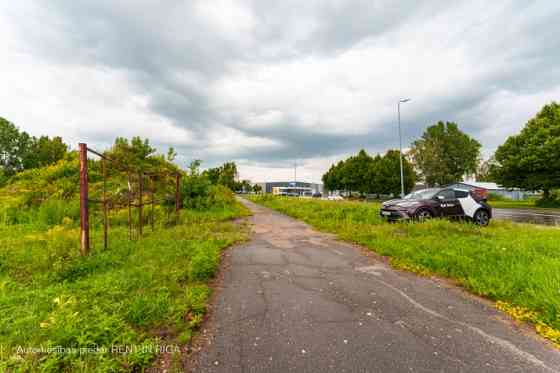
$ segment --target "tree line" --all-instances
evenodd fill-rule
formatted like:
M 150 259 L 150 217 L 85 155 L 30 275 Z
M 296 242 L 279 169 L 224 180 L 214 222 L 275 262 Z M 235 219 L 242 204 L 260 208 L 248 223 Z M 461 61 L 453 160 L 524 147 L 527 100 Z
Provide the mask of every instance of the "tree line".
M 479 181 L 492 181 L 509 188 L 520 188 L 533 191 L 542 191 L 545 199 L 555 198 L 554 191 L 560 188 L 560 104 L 552 102 L 541 109 L 534 118 L 530 119 L 519 133 L 510 137 L 499 147 L 491 158 L 482 163 L 480 155 L 481 144 L 460 130 L 455 122 L 438 122 L 428 127 L 419 139 L 413 142 L 410 149 L 403 157 L 405 191 L 411 191 L 416 181 L 422 181 L 428 186 L 441 186 L 461 180 L 466 175 L 476 175 Z M 364 194 L 400 194 L 400 177 L 399 154 L 398 150 L 389 150 L 383 155 L 369 155 L 363 150 L 357 154 L 335 164 L 322 176 L 326 190 L 354 191 Z M 17 173 L 26 170 L 48 166 L 72 155 L 61 137 L 33 136 L 19 129 L 12 123 L 0 116 L 0 186 Z M 177 154 L 171 147 L 166 156 L 161 155 L 155 156 L 155 149 L 151 147 L 148 141 L 136 137 L 129 141 L 119 137 L 110 151 L 114 157 L 121 158 L 126 162 L 141 162 L 137 165 L 148 167 L 150 163 L 172 162 Z M 255 190 L 248 180 L 238 180 L 237 168 L 234 162 L 227 162 L 222 165 L 201 172 L 210 184 L 223 185 L 234 191 L 246 191 Z
M 0 117 L 0 185 L 10 177 L 21 171 L 29 169 L 44 167 L 57 162 L 65 157 L 68 152 L 68 146 L 63 142 L 61 137 L 56 137 L 50 138 L 47 136 L 36 137 L 30 136 L 27 132 L 19 130 L 15 125 L 4 118 Z
M 384 155 L 370 156 L 363 148 L 358 154 L 347 159 L 332 165 L 328 171 L 323 175 L 322 179 L 325 189 L 352 192 L 358 192 L 363 195 L 366 194 L 399 194 L 401 189 L 400 176 L 400 166 L 399 151 L 395 150 L 390 150 Z M 413 187 L 416 179 L 416 175 L 410 162 L 404 157 L 403 163 L 405 190 L 410 191 Z
M 35 137 L 21 130 L 8 120 L 0 117 L 0 187 L 12 177 L 21 172 L 32 169 L 46 167 L 66 158 L 76 156 L 63 141 L 61 137 L 50 138 L 46 136 Z M 179 167 L 173 164 L 177 154 L 173 147 L 169 148 L 166 155 L 158 154 L 156 149 L 150 144 L 149 139 L 143 139 L 137 136 L 130 139 L 117 137 L 111 148 L 105 151 L 105 155 L 137 170 L 148 171 L 154 169 L 165 168 L 178 171 Z M 201 160 L 196 160 L 188 167 L 191 171 L 195 169 L 196 176 L 204 177 L 204 181 L 197 184 L 222 185 L 233 191 L 241 190 L 248 191 L 254 189 L 249 180 L 238 181 L 238 172 L 235 162 L 227 162 L 222 165 L 199 172 Z
M 519 188 L 534 191 L 542 191 L 544 200 L 555 198 L 551 191 L 560 188 L 560 106 L 556 101 L 544 106 L 536 116 L 528 121 L 520 133 L 509 137 L 496 151 L 490 159 L 482 163 L 480 153 L 481 145 L 478 141 L 460 130 L 457 123 L 440 121 L 426 128 L 421 137 L 412 143 L 409 151 L 403 155 L 405 193 L 409 192 L 417 181 L 421 181 L 428 186 L 442 186 L 463 180 L 465 176 L 476 175 L 477 181 L 491 181 L 508 188 Z M 370 156 L 362 149 L 358 154 L 332 165 L 323 176 L 323 182 L 327 190 L 352 191 L 364 194 L 391 194 L 396 195 L 400 193 L 400 168 L 398 160 L 399 150 L 390 150 L 383 156 Z

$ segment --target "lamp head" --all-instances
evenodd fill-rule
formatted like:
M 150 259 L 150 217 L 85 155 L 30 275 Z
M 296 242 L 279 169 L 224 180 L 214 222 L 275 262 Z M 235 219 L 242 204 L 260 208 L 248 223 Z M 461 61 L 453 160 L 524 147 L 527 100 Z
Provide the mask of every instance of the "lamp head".
M 410 101 L 412 99 L 408 98 L 403 98 L 405 99 L 400 99 L 399 102 L 401 103 L 405 103 Z

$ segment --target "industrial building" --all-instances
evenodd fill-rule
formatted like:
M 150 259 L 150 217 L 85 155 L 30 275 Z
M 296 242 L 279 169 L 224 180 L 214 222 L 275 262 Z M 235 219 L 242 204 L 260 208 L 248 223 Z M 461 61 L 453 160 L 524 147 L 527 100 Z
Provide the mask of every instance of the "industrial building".
M 302 182 L 295 182 L 267 182 L 255 183 L 261 186 L 263 193 L 268 193 L 280 195 L 312 195 L 318 193 L 323 194 L 323 184 Z

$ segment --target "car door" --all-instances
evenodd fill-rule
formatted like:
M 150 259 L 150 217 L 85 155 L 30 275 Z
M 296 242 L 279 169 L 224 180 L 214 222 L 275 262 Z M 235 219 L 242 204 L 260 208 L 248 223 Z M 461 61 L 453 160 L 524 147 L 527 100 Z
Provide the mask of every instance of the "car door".
M 436 194 L 436 200 L 438 201 L 440 213 L 441 216 L 454 216 L 459 215 L 461 208 L 460 204 L 457 198 L 456 198 L 454 190 L 450 189 L 444 189 Z
M 466 214 L 465 207 L 469 207 L 467 210 L 472 210 L 471 206 L 474 201 L 470 196 L 470 192 L 467 190 L 463 190 L 455 189 L 454 191 L 456 199 L 459 202 L 457 210 L 457 215 L 459 216 L 463 216 L 467 215 L 473 217 L 470 215 Z

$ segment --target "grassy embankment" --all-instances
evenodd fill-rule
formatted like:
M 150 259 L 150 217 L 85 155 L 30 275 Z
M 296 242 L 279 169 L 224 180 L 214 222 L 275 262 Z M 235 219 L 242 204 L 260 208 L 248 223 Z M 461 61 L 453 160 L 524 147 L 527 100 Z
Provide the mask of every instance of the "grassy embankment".
M 320 230 L 336 234 L 342 239 L 363 245 L 380 254 L 391 258 L 391 263 L 396 267 L 424 274 L 432 273 L 454 279 L 460 284 L 474 293 L 497 301 L 497 307 L 519 319 L 533 323 L 539 333 L 560 347 L 560 228 L 526 225 L 503 221 L 492 221 L 489 227 L 482 228 L 472 224 L 437 219 L 423 223 L 386 223 L 379 218 L 379 203 L 308 200 L 264 196 L 250 198 L 256 202 L 304 221 Z
M 560 212 L 560 198 L 559 200 L 555 192 L 553 192 L 552 198 L 548 199 L 540 199 L 534 196 L 523 200 L 514 200 L 506 198 L 502 196 L 490 193 L 489 198 L 489 202 L 493 207 L 498 208 L 525 209 L 548 209 L 546 210 L 556 209 Z
M 89 257 L 79 257 L 79 232 L 77 226 L 77 203 L 53 200 L 35 209 L 16 211 L 10 210 L 0 211 L 0 271 L 0 371 L 138 371 L 152 363 L 160 351 L 175 353 L 178 346 L 185 345 L 202 320 L 210 290 L 207 284 L 216 271 L 222 249 L 247 238 L 247 229 L 230 219 L 249 214 L 248 210 L 234 200 L 232 195 L 230 203 L 203 211 L 183 210 L 178 226 L 165 227 L 165 213 L 161 208 L 156 211 L 160 219 L 153 233 L 147 225 L 142 240 L 129 241 L 125 210 L 111 215 L 109 248 L 103 251 L 98 218 L 93 218 L 92 240 L 94 247 Z M 47 353 L 29 350 L 54 348 L 59 346 L 67 350 Z M 9 202 L 5 196 L 0 201 L 0 209 Z M 14 218 L 20 219 L 24 223 L 14 224 Z M 177 352 L 173 358 L 178 361 L 179 356 Z
M 497 201 L 489 201 L 492 207 L 498 208 L 519 209 L 540 209 L 553 210 L 560 211 L 560 205 L 555 202 L 555 203 L 544 204 L 540 205 L 536 204 L 535 200 L 518 200 L 520 201 L 512 200 L 501 200 Z

